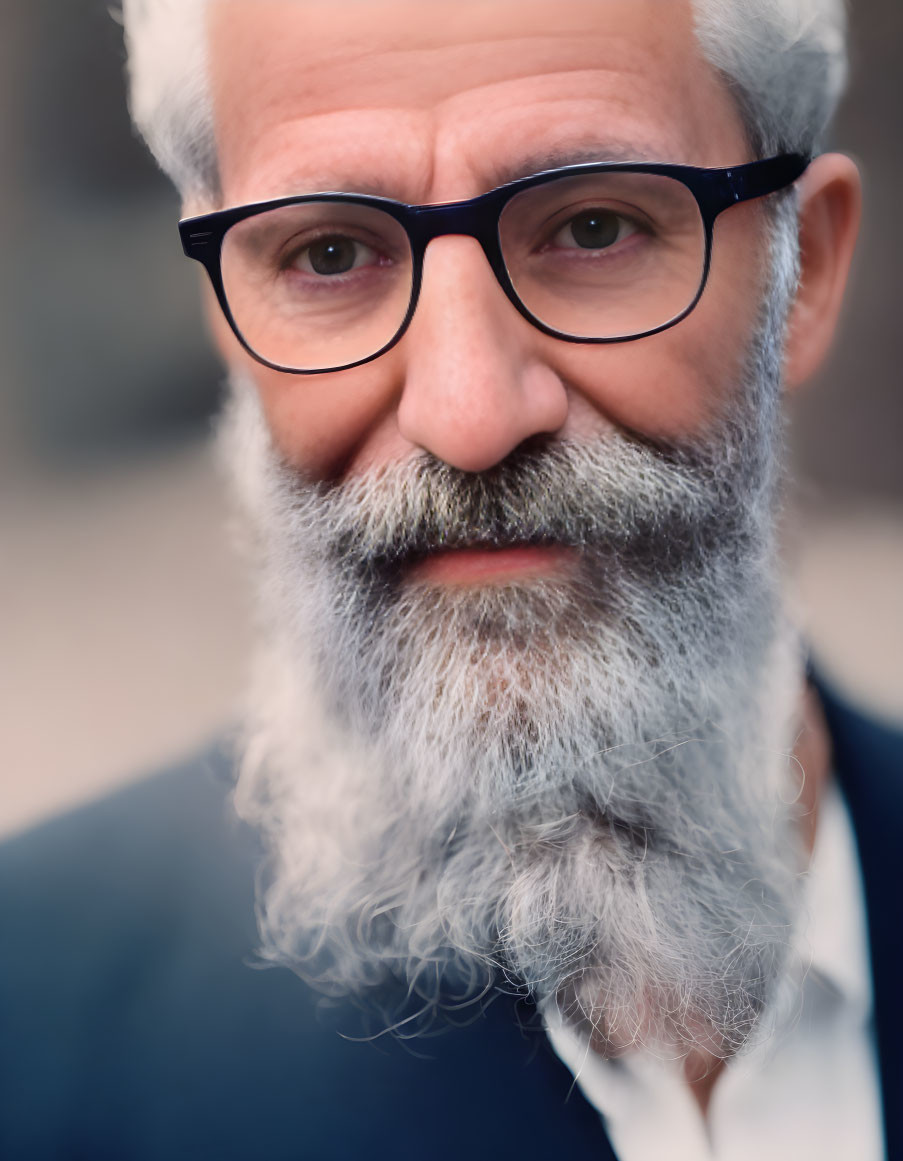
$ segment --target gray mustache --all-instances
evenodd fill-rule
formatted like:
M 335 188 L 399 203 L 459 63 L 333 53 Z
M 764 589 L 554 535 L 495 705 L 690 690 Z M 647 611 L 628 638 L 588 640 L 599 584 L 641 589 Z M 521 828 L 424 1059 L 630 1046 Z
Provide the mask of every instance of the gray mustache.
M 723 468 L 728 448 L 662 449 L 617 436 L 587 444 L 560 442 L 526 446 L 486 473 L 467 473 L 426 455 L 376 478 L 363 488 L 353 484 L 315 485 L 325 531 L 319 549 L 358 576 L 384 579 L 435 551 L 465 547 L 502 548 L 517 545 L 557 545 L 577 549 L 597 561 L 659 571 L 686 568 L 729 544 L 732 551 L 741 550 L 754 531 L 748 503 L 740 500 L 753 472 L 738 472 L 736 456 L 729 472 Z

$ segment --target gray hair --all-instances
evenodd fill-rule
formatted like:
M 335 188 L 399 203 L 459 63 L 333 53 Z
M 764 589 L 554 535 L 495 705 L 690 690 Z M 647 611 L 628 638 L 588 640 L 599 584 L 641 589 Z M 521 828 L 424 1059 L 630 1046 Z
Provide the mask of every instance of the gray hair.
M 739 106 L 754 154 L 767 155 L 784 150 L 811 153 L 817 149 L 843 90 L 847 73 L 845 0 L 693 0 L 697 36 L 704 56 L 724 77 Z M 220 185 L 214 128 L 208 83 L 204 21 L 207 0 L 121 0 L 128 55 L 132 118 L 162 168 L 188 201 L 205 204 L 218 201 Z

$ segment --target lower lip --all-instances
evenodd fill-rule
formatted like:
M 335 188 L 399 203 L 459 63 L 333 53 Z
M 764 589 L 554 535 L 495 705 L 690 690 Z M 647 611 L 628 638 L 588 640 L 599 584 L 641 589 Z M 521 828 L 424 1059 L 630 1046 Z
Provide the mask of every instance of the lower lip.
M 413 566 L 407 575 L 410 581 L 440 584 L 467 584 L 500 582 L 561 573 L 574 563 L 574 550 L 556 546 L 517 546 L 499 549 L 476 547 L 434 552 Z

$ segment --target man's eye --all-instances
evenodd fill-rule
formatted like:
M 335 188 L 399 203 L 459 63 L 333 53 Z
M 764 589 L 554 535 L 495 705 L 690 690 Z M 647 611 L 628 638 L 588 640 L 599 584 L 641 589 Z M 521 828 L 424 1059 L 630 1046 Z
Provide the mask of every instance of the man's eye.
M 376 265 L 378 261 L 378 255 L 372 248 L 357 240 L 346 235 L 335 234 L 321 237 L 314 242 L 297 251 L 289 265 L 305 273 L 328 277 L 345 274 L 360 267 Z
M 557 232 L 552 240 L 553 246 L 572 249 L 577 248 L 588 250 L 605 250 L 637 232 L 636 225 L 621 215 L 610 210 L 591 208 L 574 216 Z

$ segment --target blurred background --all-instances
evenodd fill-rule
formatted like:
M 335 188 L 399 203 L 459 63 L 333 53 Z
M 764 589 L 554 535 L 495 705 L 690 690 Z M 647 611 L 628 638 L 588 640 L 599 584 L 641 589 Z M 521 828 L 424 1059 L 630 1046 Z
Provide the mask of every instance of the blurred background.
M 0 703 L 0 833 L 9 833 L 139 776 L 202 744 L 233 715 L 244 677 L 249 639 L 247 596 L 228 543 L 226 498 L 208 446 L 221 375 L 204 339 L 194 270 L 181 257 L 176 230 L 179 202 L 131 132 L 125 106 L 121 34 L 104 0 L 0 0 L 0 508 L 3 544 L 0 603 L 4 613 Z M 899 390 L 903 329 L 895 310 L 903 294 L 903 229 L 898 207 L 903 173 L 903 80 L 897 55 L 903 39 L 903 7 L 898 0 L 852 0 L 853 74 L 851 89 L 836 127 L 835 144 L 860 159 L 866 178 L 865 228 L 843 328 L 830 367 L 793 406 L 797 519 L 788 538 L 787 559 L 817 656 L 828 675 L 852 698 L 903 723 L 903 391 Z

